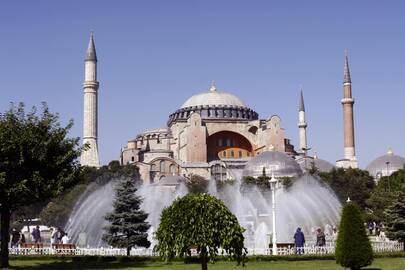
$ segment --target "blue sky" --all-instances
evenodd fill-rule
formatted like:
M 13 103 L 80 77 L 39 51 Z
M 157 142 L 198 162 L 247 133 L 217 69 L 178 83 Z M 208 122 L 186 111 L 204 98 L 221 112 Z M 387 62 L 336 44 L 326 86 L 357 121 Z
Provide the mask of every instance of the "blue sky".
M 0 9 L 0 111 L 5 111 L 11 102 L 25 102 L 28 106 L 39 105 L 41 101 L 47 101 L 52 111 L 59 112 L 64 123 L 69 119 L 74 119 L 75 124 L 70 136 L 82 136 L 82 89 L 84 58 L 90 30 L 94 31 L 99 64 L 99 141 L 102 163 L 119 158 L 120 147 L 143 130 L 165 125 L 169 114 L 175 111 L 189 96 L 208 89 L 211 80 L 216 80 L 218 88 L 237 95 L 264 119 L 276 114 L 282 118 L 282 124 L 293 144 L 298 145 L 297 110 L 300 84 L 303 84 L 307 114 L 309 146 L 318 151 L 318 156 L 332 162 L 343 157 L 342 111 L 341 107 L 344 49 L 348 48 L 355 103 L 356 146 L 359 163 L 363 168 L 374 158 L 386 152 L 391 146 L 396 154 L 405 156 L 405 126 L 403 122 L 405 111 L 405 1 L 161 1 L 1 1 Z

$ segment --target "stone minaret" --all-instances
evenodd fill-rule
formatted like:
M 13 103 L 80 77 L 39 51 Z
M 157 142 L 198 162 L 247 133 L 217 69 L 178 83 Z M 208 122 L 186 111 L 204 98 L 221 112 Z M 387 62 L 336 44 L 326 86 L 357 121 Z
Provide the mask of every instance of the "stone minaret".
M 307 141 L 306 130 L 307 124 L 305 120 L 305 108 L 304 103 L 303 92 L 301 88 L 300 100 L 299 107 L 299 120 L 298 124 L 299 130 L 299 151 L 305 156 L 306 156 L 308 148 L 307 147 Z
M 341 101 L 343 108 L 344 134 L 344 159 L 338 162 L 338 166 L 347 167 L 358 168 L 357 161 L 355 151 L 354 123 L 354 117 L 353 110 L 354 100 L 352 96 L 351 78 L 350 75 L 348 59 L 347 50 L 345 57 L 344 74 L 344 80 L 343 85 L 344 95 Z
M 93 36 L 93 33 L 91 33 L 86 55 L 85 64 L 85 79 L 83 84 L 84 94 L 84 104 L 83 127 L 83 144 L 88 144 L 89 148 L 81 154 L 81 165 L 83 166 L 100 167 L 98 148 L 98 94 L 99 83 L 97 80 L 97 59 Z

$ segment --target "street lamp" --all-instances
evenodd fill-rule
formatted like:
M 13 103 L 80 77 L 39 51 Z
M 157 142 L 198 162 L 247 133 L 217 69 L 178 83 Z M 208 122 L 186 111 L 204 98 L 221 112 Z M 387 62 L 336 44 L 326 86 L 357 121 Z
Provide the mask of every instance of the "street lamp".
M 274 173 L 272 173 L 272 176 L 269 182 L 272 193 L 272 224 L 273 222 L 272 231 L 272 255 L 277 255 L 277 247 L 276 226 L 276 216 L 275 209 L 275 191 L 277 187 L 278 180 L 274 177 Z
M 386 161 L 386 165 L 387 169 L 386 170 L 386 174 L 388 183 L 389 193 L 391 191 L 390 186 L 389 171 L 389 166 L 390 162 L 388 161 Z

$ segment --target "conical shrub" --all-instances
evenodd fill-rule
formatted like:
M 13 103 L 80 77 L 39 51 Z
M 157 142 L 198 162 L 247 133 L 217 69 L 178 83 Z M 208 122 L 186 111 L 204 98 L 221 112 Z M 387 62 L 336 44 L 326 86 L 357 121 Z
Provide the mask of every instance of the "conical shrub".
M 359 207 L 354 202 L 349 202 L 344 205 L 342 212 L 341 220 L 339 228 L 336 250 L 335 257 L 336 255 L 336 262 L 342 266 L 353 270 L 357 270 L 372 263 L 373 259 L 373 254 L 371 244 L 367 235 L 366 231 Z

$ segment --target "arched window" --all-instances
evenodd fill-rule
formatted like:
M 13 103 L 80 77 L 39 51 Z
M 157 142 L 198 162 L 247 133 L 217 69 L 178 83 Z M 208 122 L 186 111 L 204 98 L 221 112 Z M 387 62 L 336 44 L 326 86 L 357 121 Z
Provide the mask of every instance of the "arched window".
M 160 172 L 165 172 L 165 162 L 166 161 L 162 160 L 160 162 Z
M 226 151 L 223 151 L 223 157 L 226 157 Z
M 175 164 L 171 164 L 169 168 L 170 173 L 173 175 L 177 174 L 176 173 L 176 168 Z
M 231 150 L 231 154 L 230 152 L 232 159 L 234 156 L 234 152 L 235 151 Z
M 239 151 L 239 158 L 243 157 L 242 156 L 242 151 Z

